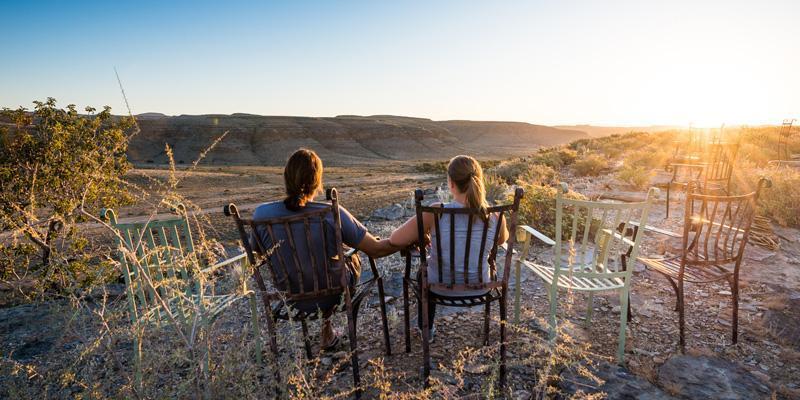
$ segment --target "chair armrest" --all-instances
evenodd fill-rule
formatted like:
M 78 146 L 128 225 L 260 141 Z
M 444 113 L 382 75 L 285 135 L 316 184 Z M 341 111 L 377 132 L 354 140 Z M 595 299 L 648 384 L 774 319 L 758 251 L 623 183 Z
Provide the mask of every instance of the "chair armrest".
M 680 234 L 670 231 L 654 227 L 649 225 L 644 226 L 645 231 L 650 231 L 659 234 L 676 238 L 681 238 L 684 237 Z M 639 223 L 635 221 L 632 221 L 628 223 L 636 227 L 640 227 Z
M 527 235 L 532 236 L 538 239 L 544 243 L 550 246 L 555 246 L 555 241 L 542 233 L 531 227 L 526 225 L 521 225 L 517 228 L 523 232 Z
M 205 274 L 211 273 L 215 271 L 220 268 L 233 264 L 237 262 L 241 262 L 243 259 L 246 263 L 247 257 L 246 252 L 220 262 L 215 264 L 211 266 L 200 270 L 200 273 Z
M 617 239 L 621 240 L 621 241 L 629 246 L 634 246 L 635 242 L 631 240 L 617 232 L 613 232 L 609 229 L 603 229 L 602 232 L 603 234 L 612 236 Z

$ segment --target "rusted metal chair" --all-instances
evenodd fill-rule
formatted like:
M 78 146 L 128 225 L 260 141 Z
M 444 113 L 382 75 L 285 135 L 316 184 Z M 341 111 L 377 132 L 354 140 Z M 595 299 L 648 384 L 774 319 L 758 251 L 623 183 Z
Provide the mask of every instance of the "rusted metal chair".
M 736 344 L 738 337 L 739 272 L 755 213 L 756 203 L 761 191 L 771 186 L 771 182 L 763 177 L 759 182 L 756 190 L 748 194 L 731 196 L 719 196 L 703 194 L 696 189 L 700 183 L 690 183 L 690 190 L 687 194 L 684 217 L 684 229 L 682 235 L 663 230 L 645 229 L 682 239 L 682 250 L 679 256 L 664 258 L 637 258 L 648 268 L 663 275 L 668 279 L 676 294 L 676 310 L 679 314 L 680 346 L 685 348 L 685 325 L 684 282 L 705 283 L 727 280 L 730 286 L 732 295 L 732 342 Z
M 307 321 L 319 319 L 321 313 L 296 310 L 291 307 L 293 303 L 305 300 L 321 299 L 331 296 L 342 296 L 345 300 L 335 307 L 332 312 L 345 312 L 347 316 L 352 368 L 356 399 L 361 395 L 357 339 L 357 317 L 360 306 L 376 284 L 378 288 L 383 329 L 385 353 L 391 356 L 383 280 L 373 259 L 369 258 L 372 278 L 352 286 L 344 269 L 352 267 L 345 261 L 358 252 L 356 248 L 345 251 L 343 245 L 337 191 L 333 188 L 327 191 L 326 196 L 331 205 L 297 213 L 288 217 L 278 217 L 261 221 L 242 218 L 234 203 L 224 207 L 224 214 L 234 218 L 250 264 L 254 266 L 252 273 L 266 311 L 270 347 L 277 360 L 278 353 L 275 320 L 300 321 L 302 328 L 305 351 L 308 358 L 313 358 L 308 332 Z M 262 228 L 278 245 L 271 249 L 264 248 L 260 240 L 253 240 Z M 313 250 L 305 254 L 298 253 L 296 244 L 303 240 L 309 250 L 321 246 L 326 257 L 320 260 Z M 262 265 L 267 267 L 271 281 L 269 288 L 260 271 Z M 334 235 L 336 248 L 328 249 L 326 243 L 327 235 Z M 290 274 L 285 261 L 290 258 L 294 261 L 296 274 Z M 291 227 L 301 225 L 305 234 L 297 238 Z M 313 225 L 319 226 L 320 237 L 312 237 Z M 334 222 L 332 230 L 324 220 L 332 214 Z M 284 233 L 285 240 L 274 234 L 281 229 Z M 311 276 L 304 276 L 303 271 L 312 271 Z
M 505 386 L 506 370 L 506 331 L 508 286 L 515 236 L 518 208 L 524 193 L 523 189 L 516 188 L 512 204 L 489 207 L 487 212 L 498 217 L 493 243 L 487 243 L 489 224 L 481 222 L 480 210 L 468 208 L 450 208 L 421 205 L 425 193 L 419 189 L 415 191 L 415 199 L 418 233 L 420 238 L 426 237 L 423 222 L 423 213 L 432 213 L 434 222 L 432 234 L 436 238 L 430 246 L 437 246 L 438 279 L 430 282 L 427 271 L 427 250 L 425 245 L 416 245 L 420 258 L 419 272 L 419 281 L 412 277 L 410 271 L 410 256 L 407 260 L 404 281 L 404 316 L 406 347 L 406 352 L 410 352 L 409 287 L 416 298 L 421 304 L 422 318 L 423 375 L 426 388 L 429 384 L 430 366 L 429 318 L 428 311 L 429 301 L 439 305 L 455 307 L 468 307 L 484 305 L 484 345 L 489 344 L 490 311 L 492 302 L 498 301 L 500 310 L 500 359 L 499 382 L 500 387 Z M 481 240 L 477 259 L 474 263 L 477 272 L 478 282 L 469 281 L 470 269 L 470 245 L 472 236 L 473 224 L 482 223 Z M 502 275 L 497 272 L 496 259 L 498 248 L 503 244 L 498 241 L 498 231 L 508 212 L 508 230 L 511 234 L 507 242 L 506 255 Z M 455 221 L 462 218 L 467 221 L 466 245 L 458 246 L 455 239 Z M 470 296 L 448 295 L 443 293 L 460 291 L 464 290 L 487 291 L 482 295 Z M 456 283 L 456 263 L 462 261 L 465 267 L 460 268 L 464 272 L 463 283 Z M 450 236 L 444 239 L 439 233 L 442 222 L 450 225 Z M 485 281 L 483 275 L 483 258 L 488 253 L 489 280 Z M 450 271 L 448 276 L 442 272 L 442 260 L 443 256 L 449 256 Z M 449 255 L 442 255 L 442 240 L 449 240 Z M 456 252 L 463 253 L 463 257 L 457 257 Z M 439 293 L 434 293 L 430 289 L 434 289 Z
M 672 162 L 667 165 L 666 171 L 674 173 L 666 188 L 666 218 L 669 218 L 671 189 L 676 186 L 688 189 L 689 182 L 700 182 L 700 190 L 704 193 L 722 193 L 727 195 L 730 191 L 731 179 L 739 148 L 739 143 L 715 143 L 708 145 L 699 162 Z M 687 179 L 681 179 L 684 175 Z

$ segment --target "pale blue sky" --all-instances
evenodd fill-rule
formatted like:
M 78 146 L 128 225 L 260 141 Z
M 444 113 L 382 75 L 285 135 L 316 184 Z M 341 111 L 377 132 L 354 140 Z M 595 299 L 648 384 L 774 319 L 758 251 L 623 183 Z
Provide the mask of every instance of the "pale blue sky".
M 334 116 L 340 114 L 396 114 L 442 119 L 514 120 L 545 124 L 664 124 L 779 123 L 782 118 L 800 116 L 800 1 L 565 1 L 519 2 L 456 1 L 428 2 L 204 2 L 44 2 L 2 1 L 0 10 L 0 106 L 13 107 L 52 95 L 62 104 L 111 105 L 118 114 L 125 112 L 112 67 L 117 66 L 134 113 L 154 111 L 170 114 L 188 114 L 245 112 L 268 115 Z

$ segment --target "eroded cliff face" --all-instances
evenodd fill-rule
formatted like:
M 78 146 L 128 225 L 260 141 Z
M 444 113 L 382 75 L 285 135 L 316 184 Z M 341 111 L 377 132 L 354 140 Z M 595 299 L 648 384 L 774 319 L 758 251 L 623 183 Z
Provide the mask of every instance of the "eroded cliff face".
M 205 159 L 206 164 L 263 165 L 281 165 L 292 151 L 300 147 L 312 148 L 330 165 L 370 163 L 381 160 L 426 160 L 447 158 L 459 154 L 469 154 L 486 158 L 528 154 L 538 147 L 570 142 L 588 136 L 583 132 L 515 122 L 451 121 L 433 121 L 426 119 L 389 116 L 344 116 L 325 118 L 266 116 L 243 114 L 163 117 L 149 114 L 138 120 L 143 131 L 131 141 L 128 152 L 130 160 L 135 163 L 166 163 L 165 144 L 169 144 L 174 152 L 176 162 L 190 163 L 224 131 L 230 132 Z

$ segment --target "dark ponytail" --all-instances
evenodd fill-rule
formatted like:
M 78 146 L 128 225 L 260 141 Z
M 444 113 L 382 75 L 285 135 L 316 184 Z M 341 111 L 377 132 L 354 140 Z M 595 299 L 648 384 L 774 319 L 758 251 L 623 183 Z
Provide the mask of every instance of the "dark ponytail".
M 488 204 L 485 197 L 485 190 L 483 172 L 479 162 L 470 156 L 460 155 L 451 159 L 448 168 L 448 175 L 453 183 L 456 185 L 460 192 L 465 193 L 468 208 L 479 209 L 481 212 L 481 217 L 484 222 L 488 222 Z
M 321 160 L 314 151 L 301 148 L 292 154 L 287 163 L 284 170 L 284 178 L 287 197 L 283 201 L 288 210 L 294 211 L 298 211 L 304 207 L 308 201 L 310 201 L 322 186 L 322 180 L 323 168 Z

